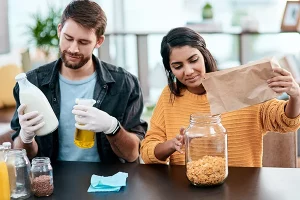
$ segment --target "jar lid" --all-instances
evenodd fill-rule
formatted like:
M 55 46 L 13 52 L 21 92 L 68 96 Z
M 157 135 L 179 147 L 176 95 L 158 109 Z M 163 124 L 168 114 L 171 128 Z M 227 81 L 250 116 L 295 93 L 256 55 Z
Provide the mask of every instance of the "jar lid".
M 220 114 L 212 115 L 209 113 L 205 113 L 197 112 L 190 115 L 190 122 L 201 123 L 219 123 L 221 119 L 221 115 Z
M 41 165 L 50 164 L 50 158 L 48 157 L 35 157 L 32 161 L 32 165 Z
M 24 149 L 9 149 L 7 155 L 8 156 L 26 156 L 26 150 Z

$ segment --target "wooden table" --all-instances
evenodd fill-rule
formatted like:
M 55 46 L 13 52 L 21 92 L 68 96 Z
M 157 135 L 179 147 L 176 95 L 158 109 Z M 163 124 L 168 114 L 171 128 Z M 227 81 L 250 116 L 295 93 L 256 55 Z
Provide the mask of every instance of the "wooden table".
M 49 197 L 42 198 L 32 197 L 28 199 L 78 200 L 105 199 L 140 200 L 166 200 L 170 199 L 175 200 L 193 200 L 191 199 L 221 200 L 296 200 L 300 199 L 300 169 L 294 168 L 245 168 L 233 167 L 229 168 L 229 176 L 223 185 L 215 187 L 205 188 L 196 187 L 190 184 L 185 175 L 185 166 L 146 165 L 131 164 L 108 165 L 97 163 L 71 162 L 60 162 L 53 164 L 54 172 L 54 193 Z M 120 171 L 128 173 L 127 186 L 122 188 L 119 192 L 91 193 L 87 192 L 92 174 L 107 176 L 112 175 Z

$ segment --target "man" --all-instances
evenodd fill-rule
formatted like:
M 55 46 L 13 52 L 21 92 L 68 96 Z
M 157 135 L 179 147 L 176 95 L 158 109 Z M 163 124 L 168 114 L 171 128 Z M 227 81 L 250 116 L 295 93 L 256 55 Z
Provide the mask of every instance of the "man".
M 27 105 L 20 105 L 18 83 L 14 89 L 14 96 L 18 107 L 11 122 L 12 129 L 17 130 L 13 136 L 14 142 L 14 148 L 25 148 L 29 157 L 42 156 L 50 157 L 52 161 L 58 160 L 112 163 L 123 161 L 134 162 L 138 157 L 140 140 L 144 138 L 148 124 L 140 119 L 143 107 L 142 93 L 137 78 L 123 69 L 98 60 L 92 53 L 95 48 L 99 48 L 104 41 L 104 33 L 106 26 L 106 15 L 99 5 L 91 1 L 77 1 L 70 2 L 63 12 L 61 22 L 58 26 L 59 45 L 61 58 L 54 62 L 47 64 L 27 73 L 28 80 L 37 86 L 46 96 L 59 120 L 59 128 L 54 132 L 45 136 L 35 136 L 35 131 L 42 127 L 48 121 L 43 121 L 42 116 L 36 112 L 23 113 Z M 96 141 L 94 147 L 89 149 L 81 149 L 74 145 L 75 122 L 77 128 L 96 132 Z M 94 107 L 90 107 L 78 105 L 74 106 L 76 98 L 87 98 L 96 100 Z

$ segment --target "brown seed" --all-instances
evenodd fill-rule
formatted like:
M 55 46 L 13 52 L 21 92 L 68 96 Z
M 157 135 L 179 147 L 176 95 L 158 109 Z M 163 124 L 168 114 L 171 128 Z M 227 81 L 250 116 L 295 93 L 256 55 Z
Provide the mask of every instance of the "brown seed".
M 214 185 L 222 183 L 226 177 L 226 170 L 225 165 L 226 163 L 224 158 L 217 156 L 205 156 L 200 159 L 196 161 L 192 161 L 188 162 L 186 167 L 187 169 L 187 176 L 188 178 L 193 184 L 198 185 Z
M 32 188 L 34 195 L 35 195 L 39 197 L 44 196 L 48 196 L 52 194 L 54 189 L 52 177 L 48 175 L 40 175 L 42 176 L 35 177 L 32 182 Z

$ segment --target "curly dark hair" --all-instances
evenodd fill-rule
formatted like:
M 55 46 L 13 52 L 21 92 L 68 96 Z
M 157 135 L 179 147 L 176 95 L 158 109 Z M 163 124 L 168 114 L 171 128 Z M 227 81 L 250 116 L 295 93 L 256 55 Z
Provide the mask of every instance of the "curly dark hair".
M 179 81 L 171 71 L 170 63 L 170 55 L 173 48 L 187 46 L 191 47 L 196 48 L 200 51 L 204 58 L 206 73 L 217 71 L 217 65 L 215 60 L 208 49 L 206 48 L 206 44 L 204 39 L 200 35 L 200 34 L 193 30 L 189 28 L 185 27 L 180 27 L 170 30 L 163 38 L 161 44 L 161 51 L 160 51 L 162 58 L 163 63 L 167 77 L 168 81 L 168 85 L 172 94 L 176 96 L 181 96 L 181 90 L 187 87 Z M 176 79 L 176 84 L 173 83 Z

